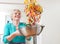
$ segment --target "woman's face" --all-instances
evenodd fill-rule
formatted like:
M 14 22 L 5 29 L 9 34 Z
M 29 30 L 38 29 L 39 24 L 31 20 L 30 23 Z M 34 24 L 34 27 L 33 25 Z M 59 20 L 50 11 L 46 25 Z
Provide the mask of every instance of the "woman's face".
M 13 13 L 12 18 L 14 20 L 19 21 L 21 16 L 21 12 L 19 10 L 15 10 Z

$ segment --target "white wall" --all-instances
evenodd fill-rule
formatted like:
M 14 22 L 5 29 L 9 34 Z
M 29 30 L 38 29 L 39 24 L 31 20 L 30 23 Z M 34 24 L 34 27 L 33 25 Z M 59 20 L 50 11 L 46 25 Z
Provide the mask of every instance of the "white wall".
M 43 31 L 39 37 L 38 39 L 38 44 L 41 44 L 39 43 L 44 44 L 60 44 L 60 0 L 40 0 L 40 4 L 43 6 L 44 10 L 43 14 L 42 12 L 41 24 L 45 24 L 45 27 Z M 41 41 L 40 43 L 39 41 L 40 39 Z
M 6 2 L 17 3 L 23 3 L 25 1 L 23 0 L 0 0 L 0 2 Z
M 39 34 L 37 41 L 38 39 L 37 44 L 60 44 L 60 0 L 39 0 L 39 2 L 44 9 L 43 14 L 42 12 L 41 23 L 42 24 L 46 25 L 45 26 L 45 27 L 42 33 L 41 34 L 40 36 Z M 16 2 L 19 3 L 24 1 L 22 0 L 0 0 L 0 2 Z M 4 6 L 6 7 L 1 6 L 1 3 L 0 5 L 0 9 L 2 12 L 2 10 L 9 10 L 9 7 Z M 3 7 L 3 9 L 1 10 L 1 7 Z M 11 7 L 10 10 L 12 7 L 11 5 Z M 16 8 L 15 5 L 14 7 Z M 0 16 L 2 17 L 1 14 Z M 18 5 L 17 7 L 19 7 Z M 5 8 L 6 9 L 4 9 L 4 8 Z

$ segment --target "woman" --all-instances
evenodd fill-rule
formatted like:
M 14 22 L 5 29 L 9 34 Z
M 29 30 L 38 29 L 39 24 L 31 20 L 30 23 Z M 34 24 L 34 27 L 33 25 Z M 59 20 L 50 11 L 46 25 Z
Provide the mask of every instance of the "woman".
M 19 31 L 19 29 L 26 26 L 26 24 L 21 22 L 20 23 L 21 14 L 20 10 L 16 9 L 14 9 L 12 15 L 11 14 L 12 23 L 8 23 L 5 25 L 4 32 L 3 41 L 4 43 L 13 44 L 26 44 L 25 41 L 26 43 L 25 38 L 30 39 L 30 37 L 26 37 L 22 35 Z

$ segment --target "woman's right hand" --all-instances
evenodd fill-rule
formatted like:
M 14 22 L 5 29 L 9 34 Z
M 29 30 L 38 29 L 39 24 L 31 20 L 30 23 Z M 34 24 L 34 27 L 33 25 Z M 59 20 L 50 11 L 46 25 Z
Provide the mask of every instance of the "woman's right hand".
M 20 30 L 16 30 L 16 31 L 11 34 L 12 35 L 7 36 L 8 41 L 10 41 L 16 36 L 20 36 L 21 35 L 19 31 Z

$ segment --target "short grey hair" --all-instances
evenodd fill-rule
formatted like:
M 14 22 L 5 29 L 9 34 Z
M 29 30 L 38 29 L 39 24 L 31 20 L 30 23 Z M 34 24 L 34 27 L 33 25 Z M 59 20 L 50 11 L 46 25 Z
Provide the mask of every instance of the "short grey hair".
M 22 12 L 18 9 L 13 9 L 11 12 L 11 20 L 13 20 L 12 16 L 14 12 L 15 11 L 19 11 L 20 13 Z

